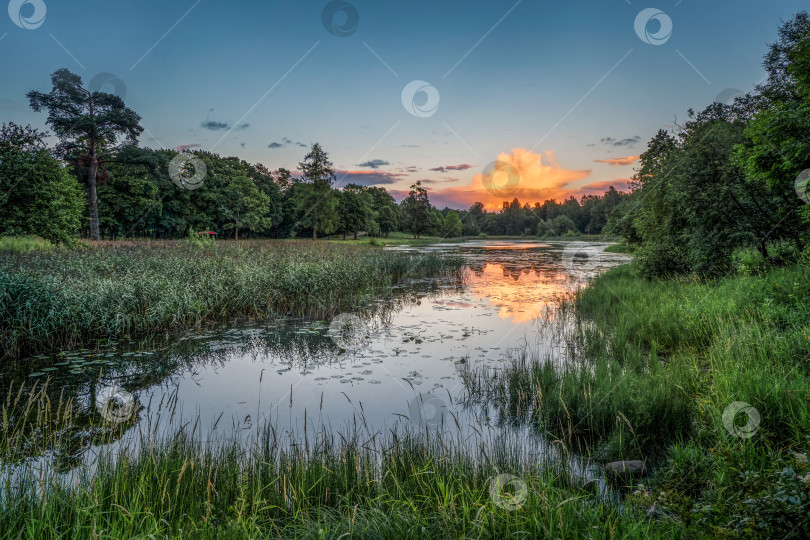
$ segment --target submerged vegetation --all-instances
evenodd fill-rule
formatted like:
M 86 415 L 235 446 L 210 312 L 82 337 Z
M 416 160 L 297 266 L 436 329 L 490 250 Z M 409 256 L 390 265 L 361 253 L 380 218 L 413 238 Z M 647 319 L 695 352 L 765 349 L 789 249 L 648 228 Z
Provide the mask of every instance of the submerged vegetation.
M 76 347 L 102 339 L 143 335 L 158 331 L 175 331 L 204 323 L 238 316 L 265 317 L 276 315 L 327 317 L 354 307 L 371 294 L 385 294 L 391 285 L 406 279 L 440 275 L 460 271 L 460 261 L 451 257 L 390 252 L 367 246 L 260 241 L 250 242 L 167 241 L 163 242 L 104 243 L 69 251 L 36 251 L 20 254 L 0 254 L 0 349 L 7 357 Z

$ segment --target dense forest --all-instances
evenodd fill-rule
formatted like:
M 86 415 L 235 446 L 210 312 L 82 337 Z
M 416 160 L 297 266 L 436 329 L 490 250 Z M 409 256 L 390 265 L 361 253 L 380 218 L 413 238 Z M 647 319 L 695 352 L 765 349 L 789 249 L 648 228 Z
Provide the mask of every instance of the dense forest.
M 637 246 L 636 263 L 646 276 L 694 273 L 705 277 L 720 276 L 736 269 L 793 263 L 805 248 L 810 212 L 808 208 L 807 184 L 810 165 L 810 18 L 806 12 L 801 12 L 780 27 L 778 41 L 770 46 L 764 62 L 768 80 L 746 96 L 739 96 L 730 104 L 714 103 L 699 112 L 691 111 L 688 121 L 673 134 L 662 130 L 650 141 L 631 184 L 632 193 L 609 218 L 608 230 L 621 235 Z

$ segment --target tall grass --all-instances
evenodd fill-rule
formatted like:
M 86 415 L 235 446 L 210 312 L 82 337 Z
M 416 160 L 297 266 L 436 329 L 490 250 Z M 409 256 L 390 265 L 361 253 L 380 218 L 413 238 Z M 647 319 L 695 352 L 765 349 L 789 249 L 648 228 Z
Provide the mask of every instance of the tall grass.
M 411 432 L 354 433 L 282 441 L 272 429 L 260 431 L 248 446 L 237 440 L 202 438 L 191 425 L 167 438 L 148 432 L 131 447 L 103 456 L 89 469 L 77 468 L 75 483 L 25 466 L 38 449 L 65 448 L 69 457 L 76 443 L 100 445 L 118 440 L 126 426 L 105 429 L 79 404 L 49 399 L 44 388 L 12 392 L 0 408 L 4 427 L 0 440 L 0 466 L 19 472 L 0 476 L 0 538 L 51 538 L 65 535 L 106 538 L 169 537 L 570 538 L 634 537 L 743 538 L 805 538 L 810 527 L 810 271 L 800 266 L 774 270 L 761 277 L 733 277 L 711 283 L 688 279 L 647 281 L 626 266 L 608 272 L 560 304 L 559 317 L 545 322 L 562 341 L 563 358 L 552 358 L 526 351 L 501 371 L 470 371 L 463 374 L 469 399 L 497 405 L 504 421 L 530 422 L 564 449 L 604 459 L 646 459 L 653 476 L 623 492 L 622 504 L 600 495 L 572 476 L 563 463 L 535 458 L 504 438 L 473 450 L 435 434 Z M 428 259 L 378 260 L 374 252 L 347 256 L 344 246 L 288 254 L 284 243 L 273 253 L 311 288 L 321 274 L 306 272 L 320 264 L 391 265 L 383 276 L 416 275 L 398 265 L 428 265 L 415 273 L 448 271 L 448 263 Z M 249 266 L 255 255 L 263 267 L 274 267 L 266 246 L 220 246 L 193 251 L 199 259 L 234 260 Z M 751 438 L 740 438 L 724 425 L 723 413 L 732 402 L 749 402 L 762 418 Z M 492 480 L 500 474 L 515 474 L 526 488 L 526 497 L 492 490 Z M 162 256 L 136 258 L 152 265 L 149 276 L 160 275 Z M 98 265 L 110 259 L 93 252 L 63 256 L 84 258 Z M 238 250 L 228 259 L 213 257 L 208 250 Z M 50 255 L 39 260 L 59 268 L 69 267 Z M 109 276 L 102 268 L 94 267 L 93 276 Z M 296 306 L 311 306 L 299 293 Z M 135 252 L 163 247 L 133 246 Z M 118 256 L 132 263 L 126 248 Z M 179 253 L 176 246 L 159 254 Z
M 458 259 L 383 251 L 367 246 L 351 246 L 304 242 L 179 242 L 103 243 L 70 251 L 0 254 L 0 352 L 11 357 L 80 346 L 101 339 L 141 335 L 164 330 L 175 330 L 235 316 L 265 317 L 279 313 L 323 318 L 357 306 L 366 296 L 384 293 L 389 286 L 405 279 L 459 272 L 460 266 Z
M 805 266 L 776 269 L 761 277 L 737 276 L 707 283 L 693 279 L 643 280 L 628 266 L 608 271 L 562 304 L 561 313 L 571 315 L 562 333 L 569 356 L 564 363 L 523 353 L 504 371 L 465 375 L 470 396 L 498 402 L 504 416 L 534 422 L 539 429 L 601 459 L 645 459 L 657 472 L 651 481 L 652 495 L 641 489 L 635 501 L 688 525 L 692 535 L 759 537 L 768 536 L 802 537 L 810 528 L 810 477 L 806 456 L 810 446 L 810 274 Z M 761 418 L 751 438 L 741 437 L 722 422 L 724 413 L 735 401 L 750 404 Z M 746 423 L 745 414 L 735 417 L 734 427 Z M 665 494 L 656 498 L 655 488 Z
M 57 248 L 51 242 L 35 235 L 29 235 L 25 236 L 0 236 L 0 252 L 12 252 L 25 253 L 33 251 L 49 251 Z
M 519 450 L 492 452 L 483 460 L 470 459 L 463 449 L 434 436 L 396 433 L 365 438 L 353 433 L 336 440 L 326 435 L 304 447 L 283 444 L 271 430 L 264 431 L 247 446 L 231 439 L 203 440 L 189 428 L 161 440 L 141 439 L 137 453 L 121 449 L 115 457 L 105 453 L 90 471 L 79 469 L 73 482 L 33 472 L 6 478 L 0 494 L 0 538 L 55 538 L 65 535 L 87 538 L 209 537 L 292 538 L 439 538 L 643 538 L 653 536 L 676 536 L 671 526 L 646 520 L 642 512 L 623 508 L 576 483 L 566 474 L 543 464 L 527 467 Z M 514 474 L 526 491 L 514 485 L 493 488 L 492 480 L 505 473 Z

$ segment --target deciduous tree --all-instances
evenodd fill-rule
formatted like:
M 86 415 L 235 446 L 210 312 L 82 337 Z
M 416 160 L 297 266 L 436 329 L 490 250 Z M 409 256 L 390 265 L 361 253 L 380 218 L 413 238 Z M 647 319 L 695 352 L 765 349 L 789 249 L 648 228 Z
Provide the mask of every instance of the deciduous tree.
M 84 210 L 83 194 L 77 181 L 62 164 L 49 153 L 44 141 L 44 134 L 29 126 L 23 127 L 11 123 L 0 128 L 0 234 L 34 234 L 56 243 L 73 243 L 81 225 L 81 216 Z

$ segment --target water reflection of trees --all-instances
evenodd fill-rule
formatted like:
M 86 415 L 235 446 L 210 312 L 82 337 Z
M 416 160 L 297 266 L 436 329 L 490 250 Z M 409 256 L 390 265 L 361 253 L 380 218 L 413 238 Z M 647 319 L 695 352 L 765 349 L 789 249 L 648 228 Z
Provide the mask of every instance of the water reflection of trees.
M 188 354 L 177 355 L 166 349 L 154 351 L 151 355 L 136 356 L 125 346 L 115 352 L 117 357 L 88 365 L 78 359 L 98 357 L 97 351 L 71 355 L 75 366 L 81 365 L 80 374 L 56 370 L 49 378 L 44 376 L 32 378 L 29 374 L 36 374 L 48 369 L 64 357 L 41 358 L 31 362 L 18 361 L 5 366 L 0 378 L 0 388 L 4 389 L 5 395 L 0 394 L 0 415 L 2 419 L 2 433 L 0 437 L 0 463 L 17 463 L 46 454 L 57 471 L 69 470 L 81 464 L 84 456 L 92 447 L 116 442 L 142 418 L 144 408 L 138 397 L 146 389 L 164 382 L 182 370 L 194 367 Z M 201 351 L 205 348 L 200 344 L 196 349 Z
M 491 248 L 484 251 L 480 250 L 460 250 L 469 268 L 475 276 L 482 277 L 487 266 L 498 266 L 502 268 L 503 276 L 517 281 L 522 277 L 529 277 L 532 273 L 536 278 L 557 279 L 564 275 L 564 270 L 561 265 L 562 257 L 561 251 L 556 249 L 503 249 Z
M 339 361 L 346 352 L 328 335 L 329 321 L 304 321 L 300 319 L 278 318 L 271 322 L 239 321 L 216 325 L 176 338 L 164 338 L 116 344 L 105 350 L 83 350 L 60 356 L 19 361 L 5 365 L 0 375 L 0 388 L 5 389 L 5 397 L 0 393 L 0 412 L 3 432 L 0 436 L 0 464 L 13 464 L 46 456 L 57 471 L 66 471 L 79 466 L 90 449 L 117 441 L 149 413 L 147 404 L 141 403 L 140 397 L 155 387 L 175 388 L 184 377 L 194 377 L 206 369 L 224 365 L 237 356 L 251 358 L 256 362 L 272 361 L 301 367 Z M 410 280 L 394 287 L 388 297 L 371 299 L 360 309 L 352 312 L 364 327 L 363 335 L 372 334 L 390 326 L 392 318 L 398 311 L 427 299 L 456 294 L 463 286 L 462 277 Z M 122 419 L 105 417 L 103 399 L 113 390 L 132 398 L 132 414 Z M 60 364 L 70 364 L 48 372 L 50 376 L 31 377 Z

